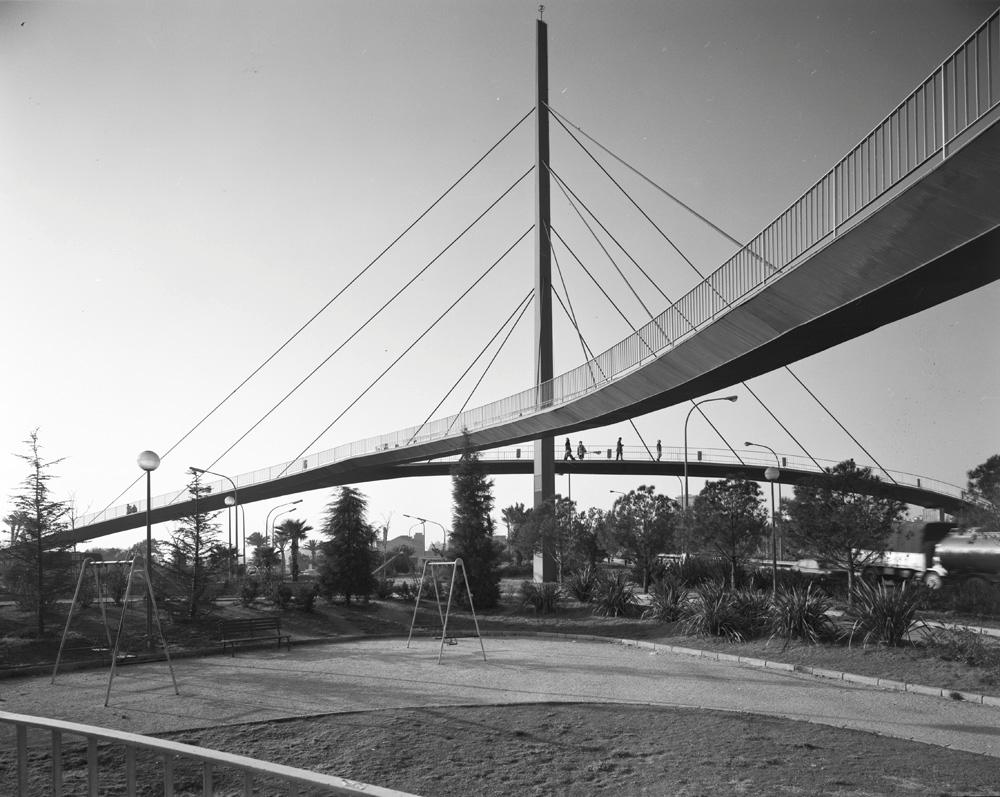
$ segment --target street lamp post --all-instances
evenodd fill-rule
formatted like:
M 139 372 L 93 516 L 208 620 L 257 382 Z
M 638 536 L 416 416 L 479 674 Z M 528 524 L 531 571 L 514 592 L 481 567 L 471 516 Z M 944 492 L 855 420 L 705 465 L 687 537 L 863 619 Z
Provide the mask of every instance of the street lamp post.
M 160 457 L 154 452 L 150 450 L 145 450 L 138 455 L 137 462 L 141 469 L 145 471 L 147 476 L 146 485 L 146 554 L 145 571 L 147 584 L 146 605 L 146 628 L 147 648 L 152 649 L 152 627 L 151 580 L 152 550 L 150 513 L 151 509 L 151 472 L 159 467 Z
M 772 595 L 776 595 L 777 585 L 776 542 L 776 516 L 774 482 L 780 477 L 780 471 L 778 467 L 769 467 L 765 469 L 764 474 L 770 485 L 771 509 L 771 536 L 772 572 Z M 780 467 L 780 460 L 774 450 L 767 445 L 746 441 L 745 446 L 750 447 L 758 447 L 766 449 L 773 455 Z
M 412 519 L 416 520 L 422 523 L 431 523 L 439 526 L 442 530 L 443 535 L 442 548 L 442 554 L 447 546 L 447 531 L 443 525 L 436 521 L 404 513 L 403 516 Z
M 235 504 L 235 497 L 226 495 L 225 499 L 225 503 L 227 507 L 227 538 L 228 542 L 227 553 L 227 573 L 230 580 L 232 579 L 233 575 L 232 561 L 233 557 L 232 520 L 232 509 Z M 237 547 L 238 545 L 238 536 L 237 538 Z
M 270 527 L 271 537 L 270 536 L 272 547 L 274 543 L 276 522 L 281 515 L 295 511 L 294 508 L 287 508 L 276 513 Z M 284 575 L 284 551 L 282 547 L 281 556 L 281 578 L 283 581 Z M 299 500 L 291 503 L 299 503 L 301 499 Z
M 289 507 L 302 502 L 302 498 L 297 500 L 277 505 L 269 510 L 266 517 L 264 538 L 265 544 L 269 544 L 269 540 L 273 538 L 273 531 L 269 537 L 269 531 L 272 527 L 271 518 L 272 513 L 284 507 Z
M 229 477 L 222 474 L 205 469 L 190 466 L 189 469 L 193 474 L 210 474 L 226 480 L 232 485 L 234 502 L 232 506 L 239 507 L 238 494 L 237 487 L 234 481 Z M 235 533 L 236 539 L 239 540 L 239 511 L 236 512 Z M 244 555 L 245 558 L 245 550 Z
M 689 507 L 688 465 L 688 438 L 687 434 L 688 422 L 692 412 L 702 404 L 717 401 L 723 401 L 736 402 L 739 397 L 735 395 L 730 396 L 707 398 L 693 403 L 693 405 L 686 415 L 684 426 L 684 504 L 685 516 Z

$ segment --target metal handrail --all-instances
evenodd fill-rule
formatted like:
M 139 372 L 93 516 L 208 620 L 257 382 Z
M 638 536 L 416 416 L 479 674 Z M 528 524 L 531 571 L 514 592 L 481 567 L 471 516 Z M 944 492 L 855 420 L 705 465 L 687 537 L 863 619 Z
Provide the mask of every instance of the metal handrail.
M 239 476 L 235 481 L 242 487 L 269 481 L 290 473 L 388 449 L 411 446 L 454 436 L 464 429 L 475 431 L 546 411 L 595 392 L 676 347 L 764 289 L 773 280 L 795 269 L 818 247 L 831 240 L 875 210 L 884 201 L 928 171 L 936 155 L 946 158 L 994 118 L 1000 99 L 1000 48 L 1000 9 L 996 10 L 870 133 L 798 199 L 712 274 L 645 326 L 587 362 L 544 383 L 490 403 L 423 424 L 345 444 L 306 457 Z M 127 508 L 118 506 L 79 519 L 78 526 L 125 515 Z M 181 498 L 183 491 L 152 499 L 153 507 L 167 505 Z
M 212 795 L 215 769 L 235 770 L 243 774 L 242 794 L 249 796 L 254 794 L 254 777 L 259 776 L 284 784 L 290 794 L 298 794 L 301 786 L 322 787 L 330 794 L 342 795 L 388 797 L 416 797 L 409 793 L 354 781 L 338 776 L 325 774 L 186 744 L 128 732 L 65 721 L 0 711 L 0 723 L 13 727 L 16 739 L 18 794 L 28 794 L 28 728 L 50 731 L 51 737 L 51 778 L 53 795 L 62 795 L 62 743 L 64 735 L 82 736 L 87 742 L 88 793 L 97 795 L 99 785 L 98 741 L 125 746 L 126 789 L 128 794 L 136 794 L 136 750 L 149 751 L 162 758 L 164 794 L 173 794 L 174 763 L 177 758 L 199 761 L 202 766 L 203 795 Z

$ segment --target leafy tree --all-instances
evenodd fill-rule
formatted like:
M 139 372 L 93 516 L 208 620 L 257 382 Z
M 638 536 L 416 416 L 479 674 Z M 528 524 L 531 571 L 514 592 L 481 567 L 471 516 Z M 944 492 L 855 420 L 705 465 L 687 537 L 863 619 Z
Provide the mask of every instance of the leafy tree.
M 525 512 L 519 531 L 520 544 L 531 543 L 534 549 L 542 538 L 546 537 L 552 541 L 552 552 L 557 565 L 557 582 L 562 583 L 564 574 L 575 571 L 585 564 L 594 564 L 604 554 L 598 538 L 604 518 L 600 511 L 591 509 L 587 515 L 578 512 L 574 501 L 557 494 L 537 508 Z
M 656 493 L 654 485 L 643 485 L 615 499 L 609 518 L 611 536 L 617 544 L 619 550 L 625 557 L 634 561 L 638 571 L 642 573 L 642 586 L 644 591 L 648 591 L 649 582 L 658 555 L 670 550 L 673 536 L 675 503 L 665 495 Z
M 967 493 L 978 505 L 970 508 L 963 513 L 963 523 L 972 526 L 984 526 L 993 531 L 1000 531 L 1000 454 L 990 457 L 983 463 L 967 472 Z
M 21 485 L 22 491 L 13 497 L 15 511 L 7 517 L 13 539 L 9 554 L 11 563 L 7 575 L 24 606 L 35 612 L 39 637 L 45 634 L 44 610 L 72 581 L 71 566 L 64 548 L 49 553 L 45 537 L 65 529 L 66 504 L 51 497 L 50 481 L 55 477 L 49 470 L 63 460 L 43 460 L 36 427 L 25 442 L 29 453 L 14 455 L 28 463 L 28 473 Z
M 346 604 L 350 606 L 352 596 L 367 598 L 376 589 L 376 580 L 372 574 L 376 564 L 376 552 L 377 534 L 374 528 L 366 519 L 367 501 L 364 495 L 355 488 L 345 486 L 340 488 L 337 498 L 328 505 L 327 514 L 322 531 L 330 539 L 321 545 L 325 558 L 320 569 L 319 587 L 322 593 L 329 599 L 336 594 L 344 594 Z
M 611 525 L 611 515 L 603 510 L 595 507 L 590 507 L 583 513 L 577 515 L 580 524 L 577 541 L 577 552 L 581 565 L 588 564 L 593 567 L 601 560 L 607 557 L 608 553 L 603 542 L 606 535 L 606 529 Z
M 689 530 L 695 539 L 729 563 L 729 584 L 736 585 L 737 573 L 743 563 L 758 549 L 767 525 L 767 512 L 762 503 L 762 494 L 758 483 L 741 479 L 728 478 L 724 480 L 709 482 L 695 499 L 690 512 L 693 527 Z
M 181 519 L 176 529 L 171 533 L 168 545 L 172 574 L 183 590 L 188 601 L 188 613 L 191 618 L 196 616 L 208 597 L 208 590 L 215 577 L 223 568 L 225 561 L 225 547 L 218 542 L 220 527 L 214 521 L 218 514 L 201 511 L 198 506 L 198 500 L 210 492 L 210 488 L 201 484 L 201 473 L 194 473 L 188 485 L 188 492 L 195 501 L 195 512 Z
M 290 570 L 292 582 L 297 582 L 299 574 L 299 564 L 298 560 L 300 543 L 304 540 L 308 532 L 314 530 L 304 519 L 290 518 L 282 522 L 277 530 L 280 534 L 282 539 L 287 540 L 289 547 Z
M 894 524 L 903 518 L 907 504 L 890 498 L 866 493 L 877 493 L 880 482 L 869 467 L 859 467 L 849 458 L 795 488 L 794 497 L 784 506 L 790 520 L 785 532 L 793 543 L 847 570 L 849 595 L 853 596 L 856 573 L 863 564 L 883 552 Z
M 493 481 L 488 478 L 477 452 L 471 450 L 466 434 L 466 444 L 461 459 L 451 468 L 453 511 L 452 529 L 449 536 L 449 558 L 462 558 L 476 607 L 489 610 L 498 604 L 500 574 L 499 569 L 500 551 L 493 539 L 495 525 L 492 515 L 494 500 L 492 493 Z M 464 592 L 464 583 L 459 594 Z
M 526 508 L 522 502 L 518 502 L 505 508 L 501 512 L 501 518 L 507 530 L 508 536 L 508 546 L 514 553 L 516 564 L 520 566 L 524 560 L 532 557 L 535 545 L 535 539 L 527 539 L 527 535 L 523 531 L 524 524 L 532 510 Z

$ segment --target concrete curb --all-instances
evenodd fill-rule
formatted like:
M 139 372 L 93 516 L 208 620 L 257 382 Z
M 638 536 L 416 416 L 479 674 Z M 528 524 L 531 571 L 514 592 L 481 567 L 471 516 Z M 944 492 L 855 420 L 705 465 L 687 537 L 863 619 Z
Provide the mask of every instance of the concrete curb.
M 892 691 L 905 692 L 996 707 L 1000 707 L 1000 697 L 936 687 L 931 687 L 890 679 L 849 673 L 804 665 L 798 665 L 750 657 L 655 643 L 642 640 L 619 639 L 592 637 L 593 641 L 602 639 L 629 647 L 668 652 L 722 662 L 743 664 L 748 666 L 800 673 L 816 677 L 843 681 Z

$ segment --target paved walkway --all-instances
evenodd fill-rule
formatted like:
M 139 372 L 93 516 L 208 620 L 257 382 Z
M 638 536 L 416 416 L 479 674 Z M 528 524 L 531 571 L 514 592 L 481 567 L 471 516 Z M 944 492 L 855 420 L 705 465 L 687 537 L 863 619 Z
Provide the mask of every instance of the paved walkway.
M 267 651 L 240 651 L 235 658 L 220 656 L 181 659 L 173 663 L 181 695 L 175 695 L 165 662 L 122 667 L 115 679 L 109 708 L 103 708 L 108 672 L 92 670 L 60 674 L 53 687 L 48 676 L 0 682 L 0 710 L 45 716 L 144 733 L 329 713 L 437 705 L 514 703 L 546 701 L 630 703 L 659 706 L 684 706 L 752 712 L 869 731 L 1000 757 L 1000 708 L 898 692 L 727 662 L 717 662 L 666 652 L 653 652 L 606 642 L 505 638 L 485 638 L 486 663 L 474 638 L 446 647 L 442 664 L 437 664 L 439 643 L 423 638 L 406 647 L 405 639 L 377 639 Z

